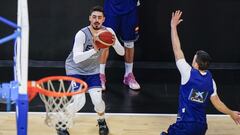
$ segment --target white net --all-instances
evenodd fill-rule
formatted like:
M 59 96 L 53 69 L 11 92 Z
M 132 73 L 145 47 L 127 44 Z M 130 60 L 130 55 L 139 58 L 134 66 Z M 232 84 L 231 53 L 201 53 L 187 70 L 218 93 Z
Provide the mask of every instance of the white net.
M 70 128 L 73 124 L 73 118 L 75 113 L 77 112 L 84 106 L 85 102 L 85 93 L 78 94 L 71 96 L 56 96 L 58 97 L 52 96 L 47 96 L 43 94 L 39 93 L 40 96 L 45 105 L 46 111 L 46 116 L 45 123 L 50 127 L 54 127 L 57 129 L 62 129 L 64 130 Z M 76 88 L 76 82 L 72 81 L 66 81 L 60 79 L 58 80 L 48 80 L 47 82 L 43 83 L 38 86 L 49 91 L 57 93 L 70 93 L 74 90 L 75 91 L 81 91 L 83 86 L 78 83 L 80 86 Z

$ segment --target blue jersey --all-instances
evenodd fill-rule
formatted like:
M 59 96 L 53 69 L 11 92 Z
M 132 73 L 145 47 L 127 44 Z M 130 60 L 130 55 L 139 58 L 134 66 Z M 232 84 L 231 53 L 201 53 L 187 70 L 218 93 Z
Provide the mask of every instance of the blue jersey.
M 137 7 L 137 0 L 105 0 L 104 5 L 104 12 L 106 15 L 110 15 L 115 16 L 126 14 L 133 10 Z
M 210 98 L 210 97 L 214 91 L 213 87 L 213 83 L 212 76 L 210 72 L 211 71 L 206 71 L 206 75 L 202 75 L 197 69 L 192 68 L 190 78 L 188 82 L 180 87 L 179 104 L 178 115 L 177 122 L 191 122 L 206 123 L 206 114 L 205 110 L 209 102 Z

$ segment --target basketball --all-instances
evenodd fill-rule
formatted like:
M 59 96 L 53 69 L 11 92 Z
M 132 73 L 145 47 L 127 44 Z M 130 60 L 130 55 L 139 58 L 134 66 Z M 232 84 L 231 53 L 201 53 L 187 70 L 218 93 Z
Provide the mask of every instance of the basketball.
M 95 45 L 99 47 L 100 48 L 107 48 L 113 45 L 115 41 L 115 37 L 110 31 L 106 30 L 101 30 L 103 31 L 99 31 L 96 36 L 94 40 Z

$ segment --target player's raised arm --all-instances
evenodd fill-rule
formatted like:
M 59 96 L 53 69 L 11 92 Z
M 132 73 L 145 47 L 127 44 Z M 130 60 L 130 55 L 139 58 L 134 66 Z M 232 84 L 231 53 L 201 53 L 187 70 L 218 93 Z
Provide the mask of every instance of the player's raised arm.
M 173 50 L 175 58 L 176 61 L 180 59 L 183 59 L 184 57 L 184 55 L 182 51 L 180 42 L 177 30 L 177 27 L 180 22 L 184 20 L 180 19 L 182 14 L 183 13 L 179 10 L 178 10 L 172 13 L 171 26 L 171 37 Z

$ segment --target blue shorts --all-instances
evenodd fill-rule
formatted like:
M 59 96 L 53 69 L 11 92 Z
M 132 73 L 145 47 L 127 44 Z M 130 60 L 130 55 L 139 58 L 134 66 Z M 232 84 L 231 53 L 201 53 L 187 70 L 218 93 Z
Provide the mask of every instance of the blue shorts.
M 99 74 L 89 75 L 81 75 L 76 74 L 72 75 L 68 75 L 68 76 L 77 78 L 82 80 L 86 82 L 88 86 L 88 89 L 95 88 L 102 88 L 101 85 Z M 74 89 L 76 89 L 80 86 L 79 85 L 78 83 L 76 88 L 75 86 Z
M 105 18 L 104 26 L 105 26 L 109 27 L 113 29 L 117 36 L 119 36 L 120 40 L 124 42 L 133 42 L 137 40 L 139 36 L 138 33 L 139 29 L 138 24 L 138 19 L 137 8 L 136 8 L 127 14 L 119 15 L 115 16 L 111 15 L 106 15 L 106 20 Z
M 207 124 L 202 123 L 190 122 L 179 122 L 172 124 L 168 129 L 168 134 L 166 135 L 205 135 L 205 134 L 207 130 Z

